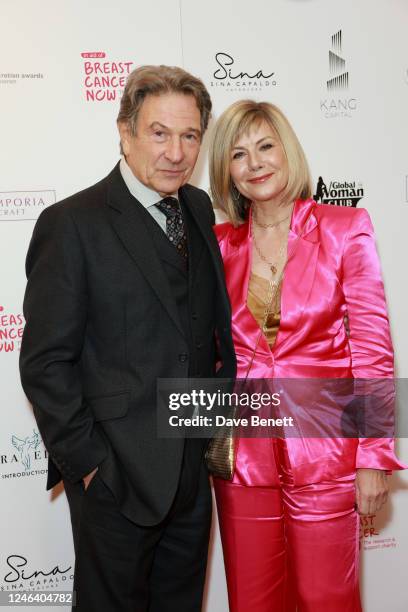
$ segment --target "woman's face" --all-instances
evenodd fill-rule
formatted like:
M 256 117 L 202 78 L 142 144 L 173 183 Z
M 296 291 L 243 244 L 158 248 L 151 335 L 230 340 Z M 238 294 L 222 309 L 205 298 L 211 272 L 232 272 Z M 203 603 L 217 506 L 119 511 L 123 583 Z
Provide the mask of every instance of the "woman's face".
M 239 192 L 249 200 L 255 202 L 262 202 L 279 200 L 288 182 L 288 166 L 285 153 L 281 143 L 276 133 L 268 123 L 262 122 L 251 127 L 248 133 L 241 136 L 235 144 L 231 152 L 230 163 L 230 172 L 232 180 Z

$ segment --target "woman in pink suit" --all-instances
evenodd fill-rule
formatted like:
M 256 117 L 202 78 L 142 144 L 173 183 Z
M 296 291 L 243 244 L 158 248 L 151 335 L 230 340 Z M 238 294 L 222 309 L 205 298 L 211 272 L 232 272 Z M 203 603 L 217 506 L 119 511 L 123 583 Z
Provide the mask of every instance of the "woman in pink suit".
M 238 378 L 277 378 L 376 379 L 393 376 L 393 352 L 380 269 L 370 218 L 365 210 L 318 205 L 311 199 L 311 183 L 306 159 L 294 131 L 279 109 L 268 103 L 241 100 L 229 107 L 217 121 L 210 156 L 211 188 L 215 205 L 224 211 L 230 221 L 216 226 L 232 308 L 233 336 L 238 364 Z M 359 514 L 375 513 L 384 503 L 388 494 L 387 471 L 405 467 L 394 456 L 392 438 L 292 438 L 238 439 L 233 481 L 214 478 L 231 612 L 357 612 L 361 610 L 358 581 Z

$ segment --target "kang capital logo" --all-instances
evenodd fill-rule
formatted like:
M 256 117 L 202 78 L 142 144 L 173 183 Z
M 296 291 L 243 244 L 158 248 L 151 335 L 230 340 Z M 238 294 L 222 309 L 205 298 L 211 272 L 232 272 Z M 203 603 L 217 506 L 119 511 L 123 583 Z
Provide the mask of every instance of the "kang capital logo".
M 134 66 L 134 62 L 129 60 L 112 60 L 108 59 L 105 52 L 100 51 L 94 52 L 82 52 L 81 56 L 83 60 L 83 80 L 85 99 L 88 102 L 110 102 L 119 101 L 123 94 L 127 78 Z
M 210 88 L 222 88 L 226 91 L 231 92 L 250 92 L 263 91 L 266 93 L 271 88 L 277 85 L 275 71 L 269 67 L 265 68 L 265 66 L 260 67 L 260 63 L 256 65 L 244 66 L 242 60 L 237 60 L 231 53 L 223 52 L 216 52 L 214 59 L 214 69 L 210 83 Z
M 320 110 L 325 118 L 351 118 L 357 107 L 357 99 L 349 95 L 350 82 L 349 71 L 347 67 L 347 59 L 343 50 L 343 33 L 341 29 L 331 35 L 331 44 L 328 53 L 328 66 L 329 74 L 326 80 L 326 96 L 320 100 Z
M 328 183 L 325 182 L 322 176 L 320 176 L 317 182 L 315 194 L 313 196 L 314 200 L 318 203 L 350 207 L 356 207 L 358 203 L 364 196 L 364 189 L 362 183 L 354 180 L 332 180 Z

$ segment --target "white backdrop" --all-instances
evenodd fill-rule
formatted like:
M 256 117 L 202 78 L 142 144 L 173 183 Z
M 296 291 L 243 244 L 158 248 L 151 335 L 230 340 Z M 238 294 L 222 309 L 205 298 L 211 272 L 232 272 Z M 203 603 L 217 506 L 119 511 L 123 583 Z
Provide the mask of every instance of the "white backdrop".
M 204 80 L 214 101 L 214 118 L 232 101 L 244 97 L 268 100 L 280 105 L 294 125 L 309 160 L 315 184 L 321 176 L 335 204 L 345 204 L 358 189 L 358 205 L 367 208 L 374 222 L 383 267 L 399 376 L 408 376 L 407 301 L 404 277 L 407 254 L 406 230 L 408 219 L 408 126 L 405 114 L 408 102 L 408 3 L 404 0 L 268 0 L 208 0 L 204 3 L 193 0 L 123 0 L 115 5 L 107 0 L 41 0 L 0 0 L 0 78 L 0 248 L 1 262 L 0 333 L 1 400 L 0 429 L 0 590 L 71 588 L 73 553 L 68 513 L 64 495 L 45 493 L 46 454 L 29 407 L 20 386 L 17 367 L 20 337 L 23 329 L 22 300 L 25 285 L 24 258 L 35 220 L 42 208 L 106 176 L 118 159 L 118 139 L 115 122 L 124 78 L 130 69 L 144 63 L 180 65 Z M 393 498 L 386 510 L 363 521 L 361 533 L 364 609 L 370 612 L 401 612 L 407 610 L 406 569 L 408 563 L 406 475 L 393 476 Z M 207 612 L 228 611 L 221 549 L 215 525 L 207 595 Z M 207 138 L 192 182 L 207 189 Z M 347 73 L 347 88 L 328 88 L 327 81 Z M 400 457 L 408 461 L 408 445 L 400 440 Z M 330 71 L 329 52 L 336 54 L 335 65 Z

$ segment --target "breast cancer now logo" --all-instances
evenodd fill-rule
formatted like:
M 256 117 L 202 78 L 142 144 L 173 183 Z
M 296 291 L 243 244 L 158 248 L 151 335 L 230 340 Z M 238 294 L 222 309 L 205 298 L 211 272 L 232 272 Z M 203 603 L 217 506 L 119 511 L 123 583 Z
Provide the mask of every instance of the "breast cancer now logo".
M 127 77 L 131 71 L 134 63 L 133 61 L 112 61 L 107 59 L 105 52 L 101 51 L 89 52 L 82 52 L 81 56 L 83 59 L 85 99 L 88 102 L 107 102 L 119 100 L 122 97 Z
M 7 313 L 2 305 L 0 305 L 0 353 L 11 353 L 15 351 L 19 351 L 21 347 L 21 341 L 24 329 L 25 321 L 23 313 Z

